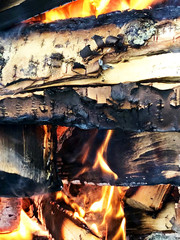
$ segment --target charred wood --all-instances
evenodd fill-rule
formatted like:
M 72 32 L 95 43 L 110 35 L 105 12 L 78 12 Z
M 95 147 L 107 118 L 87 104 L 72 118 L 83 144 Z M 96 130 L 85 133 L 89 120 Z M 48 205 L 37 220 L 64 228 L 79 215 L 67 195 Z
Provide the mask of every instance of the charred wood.
M 120 85 L 92 88 L 87 87 L 77 88 L 59 88 L 46 90 L 43 92 L 30 93 L 23 95 L 6 95 L 4 99 L 0 100 L 0 123 L 25 123 L 32 124 L 36 123 L 45 124 L 50 123 L 65 126 L 77 126 L 84 129 L 97 128 L 101 128 L 112 129 L 117 128 L 130 131 L 180 131 L 179 87 L 172 90 L 164 90 L 162 91 L 152 87 L 135 84 L 118 84 Z
M 0 3 L 0 30 L 8 28 L 13 26 L 27 19 L 50 9 L 66 3 L 70 2 L 70 0 L 60 0 L 62 1 L 56 0 L 50 0 L 52 1 L 46 0 L 37 0 L 39 1 L 31 0 L 1 0 Z
M 50 148 L 53 148 L 51 136 L 46 125 L 47 133 L 43 127 L 30 125 L 26 126 L 22 125 L 17 126 L 11 125 L 6 125 L 0 127 L 0 149 L 1 153 L 0 160 L 0 196 L 20 197 L 29 196 L 36 194 L 40 194 L 51 191 L 56 191 L 61 189 L 59 180 L 56 179 L 56 175 L 54 171 L 53 164 L 52 156 L 53 150 Z
M 5 32 L 1 32 L 0 36 L 1 64 L 1 95 L 10 94 L 25 91 L 41 89 L 54 86 L 81 85 L 102 85 L 144 81 L 147 82 L 179 82 L 180 75 L 179 68 L 180 28 L 179 7 L 174 7 L 174 10 L 164 7 L 162 9 L 166 15 L 166 10 L 168 9 L 167 21 L 163 14 L 163 21 L 159 14 L 159 9 L 154 8 L 150 10 L 111 13 L 99 16 L 100 17 L 79 18 L 71 20 L 59 21 L 47 24 L 38 23 L 32 24 L 23 24 L 16 28 Z M 101 37 L 101 44 L 98 42 Z

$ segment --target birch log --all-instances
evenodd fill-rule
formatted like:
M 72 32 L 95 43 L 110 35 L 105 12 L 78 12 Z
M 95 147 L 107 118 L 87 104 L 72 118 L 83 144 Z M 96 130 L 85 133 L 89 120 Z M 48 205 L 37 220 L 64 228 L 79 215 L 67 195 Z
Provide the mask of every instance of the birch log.
M 180 46 L 180 19 L 178 13 L 167 12 L 164 7 L 164 19 L 159 20 L 159 14 L 156 9 L 151 11 L 143 10 L 145 11 L 118 12 L 101 15 L 97 19 L 93 17 L 73 19 L 46 24 L 39 23 L 22 25 L 9 31 L 1 32 L 0 37 L 0 49 L 1 55 L 0 59 L 1 67 L 0 75 L 1 79 L 1 85 L 0 94 L 15 93 L 23 91 L 35 90 L 54 86 L 81 85 L 102 85 L 132 82 L 152 82 L 150 81 L 177 83 L 180 79 L 180 54 L 179 50 Z M 169 13 L 171 19 L 165 20 Z

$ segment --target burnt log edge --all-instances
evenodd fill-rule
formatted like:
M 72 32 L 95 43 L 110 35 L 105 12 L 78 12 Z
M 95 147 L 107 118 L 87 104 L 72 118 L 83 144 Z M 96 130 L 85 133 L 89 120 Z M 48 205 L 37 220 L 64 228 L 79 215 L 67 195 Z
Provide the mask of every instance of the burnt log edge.
M 40 33 L 47 32 L 52 31 L 50 32 L 67 31 L 76 31 L 82 29 L 90 29 L 105 25 L 111 24 L 115 24 L 117 27 L 121 27 L 125 24 L 129 22 L 140 18 L 145 19 L 150 19 L 155 22 L 163 20 L 171 19 L 175 19 L 180 17 L 180 6 L 172 5 L 165 5 L 161 4 L 151 9 L 138 10 L 126 11 L 122 12 L 118 11 L 100 15 L 97 18 L 93 16 L 82 18 L 75 18 L 63 20 L 59 20 L 49 23 L 28 23 L 20 24 L 12 29 L 5 31 L 0 32 L 1 37 L 7 38 L 8 37 L 14 37 L 18 38 L 22 36 L 25 36 L 31 33 L 32 31 Z M 3 27 L 3 24 L 0 25 L 0 31 Z M 0 15 L 0 21 L 1 19 L 1 13 Z M 7 19 L 7 14 L 6 17 Z
M 4 10 L 0 12 L 0 30 L 2 30 L 13 26 L 29 18 L 46 11 L 59 6 L 60 4 L 62 5 L 71 2 L 71 0 L 50 0 L 52 1 L 46 0 L 37 0 L 39 1 L 33 0 L 25 0 L 20 4 L 16 4 L 18 5 L 13 6 L 14 3 L 8 3 L 8 1 L 0 3 L 0 9 Z
M 102 104 L 98 104 L 97 101 L 81 95 L 76 90 L 71 87 L 45 89 L 43 95 L 36 95 L 34 92 L 31 96 L 14 98 L 8 97 L 0 101 L 0 124 L 50 124 L 66 126 L 76 126 L 82 129 L 89 129 L 93 128 L 106 129 L 113 129 L 117 128 L 128 131 L 180 131 L 180 109 L 179 105 L 175 106 L 171 105 L 171 101 L 176 100 L 176 95 L 174 90 L 159 90 L 150 86 L 146 86 L 136 83 L 131 83 L 129 84 L 121 84 L 110 86 L 111 90 L 111 96 L 107 99 L 107 103 Z M 127 103 L 129 104 L 129 108 L 123 106 Z M 84 90 L 87 88 L 80 88 Z
M 59 185 L 52 185 L 47 181 L 41 182 L 41 183 L 25 177 L 23 177 L 17 174 L 9 173 L 2 171 L 0 171 L 0 181 L 1 185 L 0 196 L 3 197 L 29 197 L 33 195 L 42 194 L 49 192 L 53 192 L 58 191 L 62 189 Z

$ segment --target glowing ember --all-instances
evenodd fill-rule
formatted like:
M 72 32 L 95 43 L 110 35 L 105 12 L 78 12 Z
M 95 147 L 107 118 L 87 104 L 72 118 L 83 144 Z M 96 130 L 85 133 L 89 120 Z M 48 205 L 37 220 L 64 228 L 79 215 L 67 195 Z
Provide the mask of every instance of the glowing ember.
M 43 236 L 49 236 L 49 233 L 43 229 L 41 225 L 36 222 L 36 221 L 29 218 L 23 210 L 21 210 L 21 219 L 20 224 L 18 230 L 11 233 L 5 234 L 0 234 L 0 240 L 10 240 L 14 239 L 23 240 L 32 240 L 33 238 L 33 233 L 34 235 Z
M 121 11 L 135 9 L 141 10 L 140 9 L 148 8 L 158 3 L 162 3 L 166 0 L 77 0 L 63 6 L 58 6 L 60 7 L 51 10 L 37 17 L 30 19 L 30 21 L 41 21 L 45 23 L 51 22 L 59 19 L 63 19 L 81 17 L 85 17 L 94 15 L 97 16 L 101 14 L 103 14 L 115 11 Z
M 63 134 L 70 128 L 68 127 L 64 127 L 66 126 L 62 127 L 64 126 L 58 126 L 57 129 L 56 134 L 57 132 L 57 139 L 59 139 L 62 135 L 63 137 Z

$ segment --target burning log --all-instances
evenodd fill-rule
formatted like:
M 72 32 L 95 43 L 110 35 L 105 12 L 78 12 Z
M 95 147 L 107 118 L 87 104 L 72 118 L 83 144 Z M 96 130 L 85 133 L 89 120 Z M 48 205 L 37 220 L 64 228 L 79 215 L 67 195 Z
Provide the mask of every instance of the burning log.
M 121 201 L 127 189 L 128 188 L 105 186 L 80 185 L 71 184 L 65 185 L 62 191 L 55 194 L 32 198 L 38 210 L 38 216 L 42 224 L 47 227 L 47 228 L 55 239 L 67 239 L 71 236 L 72 239 L 79 239 L 79 235 L 82 234 L 82 239 L 84 239 L 84 233 L 86 233 L 86 239 L 93 239 L 100 239 L 93 236 L 95 229 L 99 232 L 95 233 L 103 240 L 106 235 L 106 239 L 126 239 L 121 235 L 115 236 L 117 226 L 119 227 L 121 222 L 119 218 L 118 209 L 121 209 Z M 133 233 L 141 235 L 141 236 L 155 231 L 170 232 L 173 230 L 173 225 L 171 221 L 175 218 L 175 202 L 174 198 L 170 197 L 164 201 L 163 208 L 153 212 L 147 212 L 141 209 L 135 209 L 125 205 L 125 215 L 127 218 L 127 232 L 129 236 Z M 104 214 L 105 206 L 107 208 Z M 97 228 L 93 228 L 95 224 Z M 124 215 L 121 215 L 121 220 L 122 218 Z M 105 228 L 102 227 L 103 223 Z M 172 187 L 172 192 L 174 192 Z
M 74 239 L 72 240 L 81 239 L 90 239 L 125 240 L 125 219 L 122 204 L 122 199 L 125 193 L 125 188 L 109 186 L 98 187 L 92 186 L 80 186 L 71 184 L 70 186 L 65 185 L 62 191 L 55 194 L 50 194 L 43 196 L 38 196 L 32 198 L 38 211 L 37 211 L 39 219 L 43 225 L 47 228 L 54 238 L 55 240 L 62 239 Z M 96 190 L 97 195 L 94 195 L 94 190 Z M 124 189 L 124 192 L 121 190 Z M 79 192 L 75 191 L 79 190 Z
M 40 215 L 41 217 L 41 221 L 47 228 L 55 240 L 59 240 L 62 239 L 67 240 L 71 239 L 76 240 L 96 240 L 100 239 L 97 236 L 93 235 L 91 231 L 80 221 L 78 219 L 74 218 L 66 213 L 66 212 L 58 203 L 54 202 L 55 203 L 49 201 L 49 198 L 44 197 L 40 202 L 41 206 L 41 211 Z
M 178 81 L 180 76 L 179 69 L 179 49 L 180 45 L 179 34 L 180 25 L 179 12 L 176 8 L 163 7 L 162 9 L 154 8 L 151 10 L 124 12 L 125 13 L 118 12 L 101 15 L 96 19 L 95 17 L 73 19 L 46 24 L 38 23 L 21 25 L 15 29 L 8 32 L 1 32 L 0 36 L 1 54 L 1 95 L 10 94 L 25 91 L 40 89 L 55 86 L 82 85 L 102 85 L 144 81 L 149 82 L 153 81 L 160 82 L 164 81 L 173 83 Z M 165 14 L 162 21 L 161 14 Z M 171 19 L 165 20 L 170 17 Z
M 129 131 L 180 131 L 180 116 L 179 87 L 169 90 L 159 90 L 153 87 L 136 84 L 118 84 L 120 85 L 93 88 L 91 87 L 71 88 L 73 87 L 50 89 L 40 92 L 3 96 L 0 102 L 0 123 L 38 123 L 45 124 L 52 123 L 64 126 L 77 126 L 81 128 L 89 129 L 94 127 L 110 129 L 118 128 Z
M 94 132 L 94 130 L 86 130 L 75 129 L 72 134 L 63 144 L 61 149 L 57 153 L 57 161 L 59 170 L 59 174 L 62 179 L 68 179 L 69 181 L 78 180 L 81 182 L 90 183 L 111 183 L 112 185 L 133 186 L 163 184 L 172 184 L 179 185 L 179 176 L 180 178 L 179 167 L 179 133 L 150 133 L 146 132 L 142 133 L 135 133 L 123 132 L 119 130 L 115 130 L 109 140 L 108 146 L 102 151 L 102 147 L 106 141 L 108 135 L 106 130 L 101 130 Z M 93 137 L 90 145 L 88 144 L 87 135 L 91 133 Z
M 116 185 L 133 186 L 159 184 L 166 184 L 170 183 L 174 185 L 179 185 L 179 133 L 130 133 L 117 130 L 108 132 L 110 133 L 108 141 L 106 141 L 107 130 L 81 130 L 77 128 L 73 129 L 65 128 L 64 134 L 60 135 L 60 131 L 62 127 L 55 129 L 49 129 L 47 132 L 48 127 L 34 126 L 30 125 L 22 126 L 17 127 L 11 126 L 4 126 L 0 132 L 1 150 L 0 167 L 1 181 L 0 196 L 11 196 L 18 197 L 29 196 L 40 193 L 59 190 L 61 185 L 59 178 L 91 183 L 106 183 Z M 103 158 L 107 153 L 107 157 L 104 161 Z

